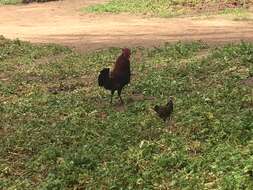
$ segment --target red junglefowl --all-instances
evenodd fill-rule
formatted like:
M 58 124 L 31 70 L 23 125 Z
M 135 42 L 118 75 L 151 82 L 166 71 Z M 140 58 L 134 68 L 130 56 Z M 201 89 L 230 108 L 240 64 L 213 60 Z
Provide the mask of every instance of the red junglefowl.
M 170 97 L 167 104 L 163 106 L 158 106 L 157 104 L 154 108 L 155 111 L 157 112 L 158 116 L 164 120 L 165 123 L 167 118 L 169 118 L 170 121 L 173 110 L 173 102 L 172 97 Z
M 110 73 L 110 68 L 104 68 L 100 73 L 98 77 L 98 82 L 99 86 L 103 87 L 106 89 L 111 91 L 111 99 L 110 103 L 112 103 L 112 99 L 115 91 L 117 91 L 121 102 L 123 105 L 123 101 L 121 97 L 121 92 L 125 85 L 129 84 L 130 80 L 131 71 L 130 70 L 130 60 L 129 60 L 131 53 L 130 49 L 126 48 L 125 48 L 123 49 L 122 50 L 122 54 L 118 57 L 114 66 L 114 67 Z

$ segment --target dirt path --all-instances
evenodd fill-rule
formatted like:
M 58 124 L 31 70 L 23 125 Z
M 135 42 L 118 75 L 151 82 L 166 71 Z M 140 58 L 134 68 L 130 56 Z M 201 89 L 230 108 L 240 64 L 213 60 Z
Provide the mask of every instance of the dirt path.
M 71 46 L 83 51 L 91 50 L 113 46 L 150 46 L 157 45 L 163 42 L 183 40 L 203 40 L 209 42 L 222 42 L 244 40 L 248 40 L 253 41 L 253 21 L 233 21 L 228 19 L 220 18 L 205 19 L 183 18 L 164 19 L 158 18 L 144 18 L 136 16 L 132 16 L 127 14 L 114 15 L 108 14 L 101 15 L 85 14 L 78 11 L 81 7 L 96 3 L 102 3 L 106 0 L 66 0 L 64 1 L 36 4 L 13 6 L 0 6 L 0 34 L 8 38 L 19 38 L 23 40 L 28 40 L 32 42 L 49 42 L 58 43 Z

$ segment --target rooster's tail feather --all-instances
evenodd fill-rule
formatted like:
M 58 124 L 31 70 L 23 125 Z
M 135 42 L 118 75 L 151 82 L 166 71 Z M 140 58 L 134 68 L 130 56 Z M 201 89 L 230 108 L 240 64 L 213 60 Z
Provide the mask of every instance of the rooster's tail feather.
M 104 69 L 100 71 L 100 73 L 98 77 L 98 82 L 99 86 L 104 86 L 105 83 L 109 78 L 110 69 L 108 68 L 104 68 Z

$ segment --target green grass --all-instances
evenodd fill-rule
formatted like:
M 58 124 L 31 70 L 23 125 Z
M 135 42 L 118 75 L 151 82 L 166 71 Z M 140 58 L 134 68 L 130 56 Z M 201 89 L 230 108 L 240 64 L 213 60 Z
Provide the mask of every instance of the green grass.
M 17 40 L 12 41 L 1 38 L 0 45 L 0 189 L 56 189 L 204 189 L 252 189 L 253 179 L 246 173 L 253 170 L 253 157 L 252 88 L 242 85 L 241 80 L 253 75 L 253 44 L 244 42 L 237 44 L 230 44 L 220 47 L 211 47 L 200 42 L 168 44 L 158 48 L 133 48 L 132 65 L 133 77 L 130 85 L 124 89 L 122 96 L 126 103 L 124 111 L 118 111 L 119 100 L 115 97 L 113 106 L 109 104 L 110 99 L 109 92 L 97 86 L 97 75 L 102 68 L 111 65 L 120 52 L 119 48 L 112 48 L 87 54 L 81 55 L 66 48 L 55 45 L 35 45 Z M 172 123 L 165 125 L 154 113 L 151 109 L 155 104 L 165 103 L 169 95 L 175 96 L 175 109 Z M 141 94 L 145 97 L 136 101 L 132 92 Z M 154 96 L 154 101 L 148 98 Z
M 22 0 L 0 0 L 0 5 L 3 4 L 1 5 L 14 4 L 18 4 L 22 2 Z
M 237 8 L 239 9 L 227 9 L 223 10 L 220 14 L 225 16 L 229 16 L 231 18 L 236 21 L 252 21 L 253 19 L 253 13 L 241 8 Z
M 212 14 L 212 13 L 216 14 L 221 11 L 227 8 L 225 7 L 233 6 L 231 1 L 227 0 L 169 0 L 158 0 L 160 1 L 152 0 L 129 0 L 125 1 L 119 0 L 110 0 L 108 3 L 95 5 L 82 9 L 83 11 L 90 12 L 102 13 L 107 12 L 114 13 L 129 12 L 135 14 L 140 14 L 153 16 L 164 17 L 169 17 L 182 15 L 203 14 Z M 247 5 L 251 2 L 248 0 L 237 0 L 232 2 L 238 2 L 238 8 L 243 8 L 244 4 Z

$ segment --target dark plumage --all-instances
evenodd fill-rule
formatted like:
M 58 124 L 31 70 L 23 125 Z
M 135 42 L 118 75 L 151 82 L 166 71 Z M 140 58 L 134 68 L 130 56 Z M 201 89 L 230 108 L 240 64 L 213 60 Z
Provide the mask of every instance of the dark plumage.
M 157 113 L 159 117 L 163 119 L 165 122 L 168 117 L 170 121 L 173 110 L 173 102 L 172 97 L 170 97 L 167 104 L 163 106 L 158 106 L 157 104 L 154 108 L 154 109 Z
M 131 51 L 127 48 L 123 49 L 122 48 L 122 53 L 117 59 L 113 69 L 110 73 L 110 68 L 104 68 L 104 69 L 100 71 L 100 73 L 98 77 L 98 82 L 99 86 L 103 87 L 106 89 L 111 91 L 111 102 L 112 104 L 112 99 L 115 91 L 117 91 L 120 99 L 121 103 L 123 103 L 123 101 L 121 97 L 121 92 L 125 85 L 127 85 L 130 81 L 131 72 L 130 69 L 130 62 L 129 57 L 130 59 Z

